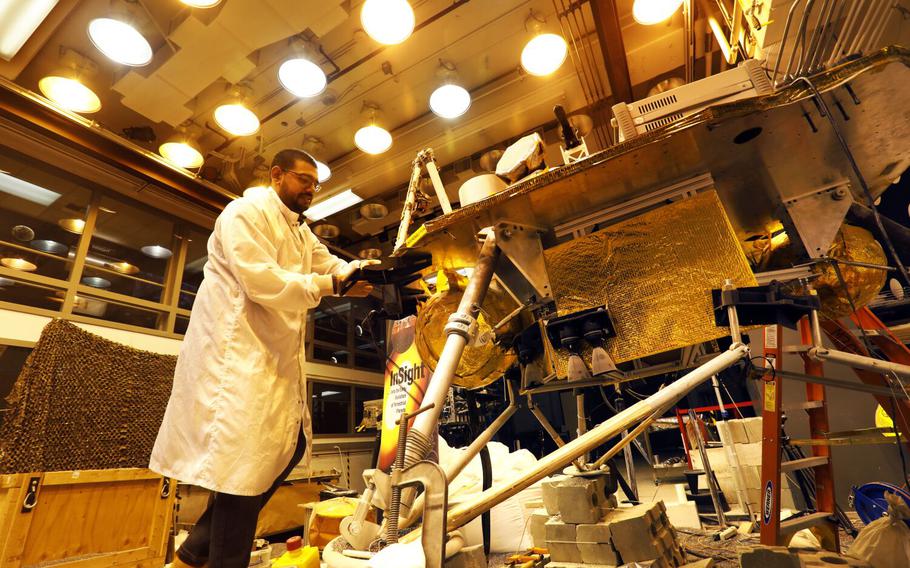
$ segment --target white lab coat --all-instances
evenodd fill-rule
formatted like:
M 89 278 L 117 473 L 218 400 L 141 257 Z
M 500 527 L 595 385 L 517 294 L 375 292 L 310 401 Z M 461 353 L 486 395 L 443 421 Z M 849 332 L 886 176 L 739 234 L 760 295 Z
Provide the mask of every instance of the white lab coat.
M 160 474 L 215 491 L 237 495 L 259 495 L 267 490 L 291 459 L 301 426 L 311 444 L 311 424 L 303 366 L 306 311 L 316 306 L 324 295 L 332 295 L 332 274 L 345 269 L 348 263 L 332 255 L 304 223 L 298 224 L 298 215 L 286 207 L 272 188 L 252 188 L 227 206 L 218 218 L 208 244 L 208 259 L 176 366 L 173 389 L 152 454 L 149 467 Z

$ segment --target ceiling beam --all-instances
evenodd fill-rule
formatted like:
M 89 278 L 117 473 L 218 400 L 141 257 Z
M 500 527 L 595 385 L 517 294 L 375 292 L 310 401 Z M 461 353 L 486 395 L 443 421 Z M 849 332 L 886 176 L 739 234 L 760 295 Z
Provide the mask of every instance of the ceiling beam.
M 629 103 L 633 102 L 632 86 L 620 24 L 616 0 L 589 0 L 593 15 L 599 43 L 606 66 L 606 70 L 614 101 Z

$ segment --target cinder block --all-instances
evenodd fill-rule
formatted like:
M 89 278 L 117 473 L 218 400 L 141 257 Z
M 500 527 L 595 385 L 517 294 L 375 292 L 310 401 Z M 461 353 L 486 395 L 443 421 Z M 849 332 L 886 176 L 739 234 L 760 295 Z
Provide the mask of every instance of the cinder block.
M 804 568 L 834 568 L 838 567 L 843 568 L 872 568 L 871 564 L 859 559 L 826 551 L 821 551 L 813 553 L 799 553 L 798 555 L 803 567 Z
M 546 523 L 550 518 L 550 516 L 544 508 L 533 510 L 530 516 L 529 523 L 530 527 L 529 528 L 533 545 L 534 546 L 544 548 L 546 547 Z
M 740 557 L 741 568 L 801 568 L 799 559 L 796 554 L 792 554 L 786 547 L 763 547 L 759 546 L 747 551 L 741 552 Z
M 578 563 L 582 562 L 580 552 L 576 543 L 576 525 L 563 522 L 557 518 L 552 518 L 545 523 L 546 531 L 546 541 L 550 554 L 552 560 L 560 562 L 573 562 Z
M 565 523 L 557 517 L 551 517 L 545 524 L 546 541 L 569 542 L 574 542 L 577 538 L 576 530 L 577 526 L 574 524 Z
M 674 559 L 674 550 L 678 548 L 675 538 L 675 534 L 667 519 L 661 504 L 641 505 L 627 509 L 621 509 L 615 514 L 608 515 L 604 522 L 609 523 L 612 543 L 624 562 L 644 561 L 666 556 Z
M 760 443 L 762 440 L 762 417 L 754 417 L 752 418 L 747 418 L 740 421 L 749 443 Z
M 548 478 L 541 483 L 543 502 L 548 514 L 552 516 L 559 514 L 557 499 L 556 487 L 566 476 L 561 475 Z
M 671 525 L 677 528 L 682 528 L 701 529 L 701 522 L 698 514 L 696 505 L 694 501 L 687 501 L 668 505 L 666 513 Z
M 712 558 L 706 558 L 700 560 L 682 565 L 681 568 L 711 568 L 714 566 L 714 562 Z
M 619 555 L 611 543 L 596 543 L 578 542 L 577 546 L 583 563 L 588 564 L 603 564 L 613 566 L 620 566 L 622 562 Z
M 762 445 L 760 441 L 758 442 L 751 442 L 747 444 L 739 444 L 735 445 L 737 456 L 741 466 L 760 466 L 761 464 Z
M 742 420 L 728 420 L 726 423 L 730 433 L 731 441 L 735 444 L 741 444 L 750 443 Z
M 600 543 L 611 543 L 611 538 L 610 525 L 605 522 L 594 524 L 579 524 L 576 528 L 576 537 L 579 542 Z
M 463 548 L 451 558 L 445 561 L 444 568 L 487 568 L 488 562 L 483 549 L 483 544 Z
M 569 476 L 555 486 L 558 510 L 563 522 L 577 524 L 598 522 L 602 516 L 601 507 L 606 500 L 605 492 L 605 482 L 603 477 L 590 478 Z

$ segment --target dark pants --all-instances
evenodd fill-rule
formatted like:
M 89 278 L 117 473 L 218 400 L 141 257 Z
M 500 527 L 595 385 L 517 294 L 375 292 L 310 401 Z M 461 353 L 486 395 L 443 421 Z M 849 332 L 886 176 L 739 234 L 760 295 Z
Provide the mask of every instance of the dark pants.
M 259 513 L 283 481 L 302 458 L 306 449 L 306 439 L 301 429 L 295 451 L 288 465 L 266 492 L 257 496 L 240 496 L 216 492 L 211 495 L 207 507 L 176 554 L 184 562 L 192 566 L 201 566 L 205 564 L 211 568 L 248 568 Z

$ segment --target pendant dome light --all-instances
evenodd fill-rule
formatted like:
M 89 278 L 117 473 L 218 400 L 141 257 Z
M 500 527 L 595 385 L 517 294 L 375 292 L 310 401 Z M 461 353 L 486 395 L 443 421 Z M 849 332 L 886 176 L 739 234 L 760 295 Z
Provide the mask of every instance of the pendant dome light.
M 260 122 L 256 114 L 245 105 L 245 101 L 251 97 L 252 91 L 245 85 L 236 85 L 231 88 L 229 101 L 217 107 L 214 112 L 214 119 L 218 126 L 234 136 L 249 136 L 259 131 Z
M 140 32 L 130 24 L 123 20 L 111 18 L 97 18 L 90 22 L 88 28 L 88 34 L 91 41 L 98 50 L 113 61 L 129 66 L 145 66 L 151 61 L 153 53 L 150 44 Z
M 98 67 L 96 62 L 76 51 L 62 46 L 60 52 L 60 66 L 50 74 L 39 80 L 38 86 L 42 94 L 62 108 L 73 112 L 87 114 L 97 112 L 102 106 L 100 98 L 85 82 L 97 75 Z
M 633 7 L 633 19 L 640 24 L 645 25 L 652 25 L 660 23 L 670 18 L 678 10 L 685 0 L 634 0 Z
M 449 61 L 440 60 L 440 66 L 437 74 L 441 79 L 443 84 L 433 91 L 429 100 L 430 109 L 438 116 L 448 119 L 456 118 L 464 114 L 469 109 L 471 102 L 471 97 L 469 92 L 457 83 L 457 75 L 455 65 Z
M 400 44 L 410 36 L 415 26 L 415 16 L 411 6 L 407 0 L 365 0 L 361 12 L 361 22 L 366 33 L 377 42 L 388 45 Z
M 312 156 L 316 160 L 317 174 L 317 181 L 321 184 L 330 179 L 332 174 L 330 167 L 325 163 L 315 157 L 320 156 L 324 154 L 324 143 L 317 137 L 308 135 L 304 137 L 302 144 L 303 150 Z
M 530 32 L 534 33 L 534 37 L 528 41 L 522 50 L 520 60 L 522 68 L 531 75 L 540 76 L 550 75 L 561 67 L 568 54 L 568 47 L 566 41 L 561 35 L 547 31 L 545 17 L 538 12 L 532 10 L 525 22 L 525 28 Z
M 390 133 L 380 126 L 376 125 L 377 116 L 380 112 L 380 108 L 377 104 L 365 101 L 362 112 L 367 118 L 367 125 L 361 128 L 355 133 L 354 140 L 357 147 L 366 153 L 375 155 L 380 154 L 388 150 L 392 144 L 392 137 Z
M 189 133 L 187 127 L 180 127 L 175 134 L 164 143 L 159 146 L 159 154 L 174 165 L 187 169 L 196 169 L 201 167 L 204 162 L 204 157 L 197 147 L 194 136 Z
M 307 98 L 317 96 L 325 90 L 327 83 L 327 76 L 318 65 L 308 58 L 298 57 L 283 62 L 279 68 L 278 75 L 279 80 L 283 87 L 297 97 Z

